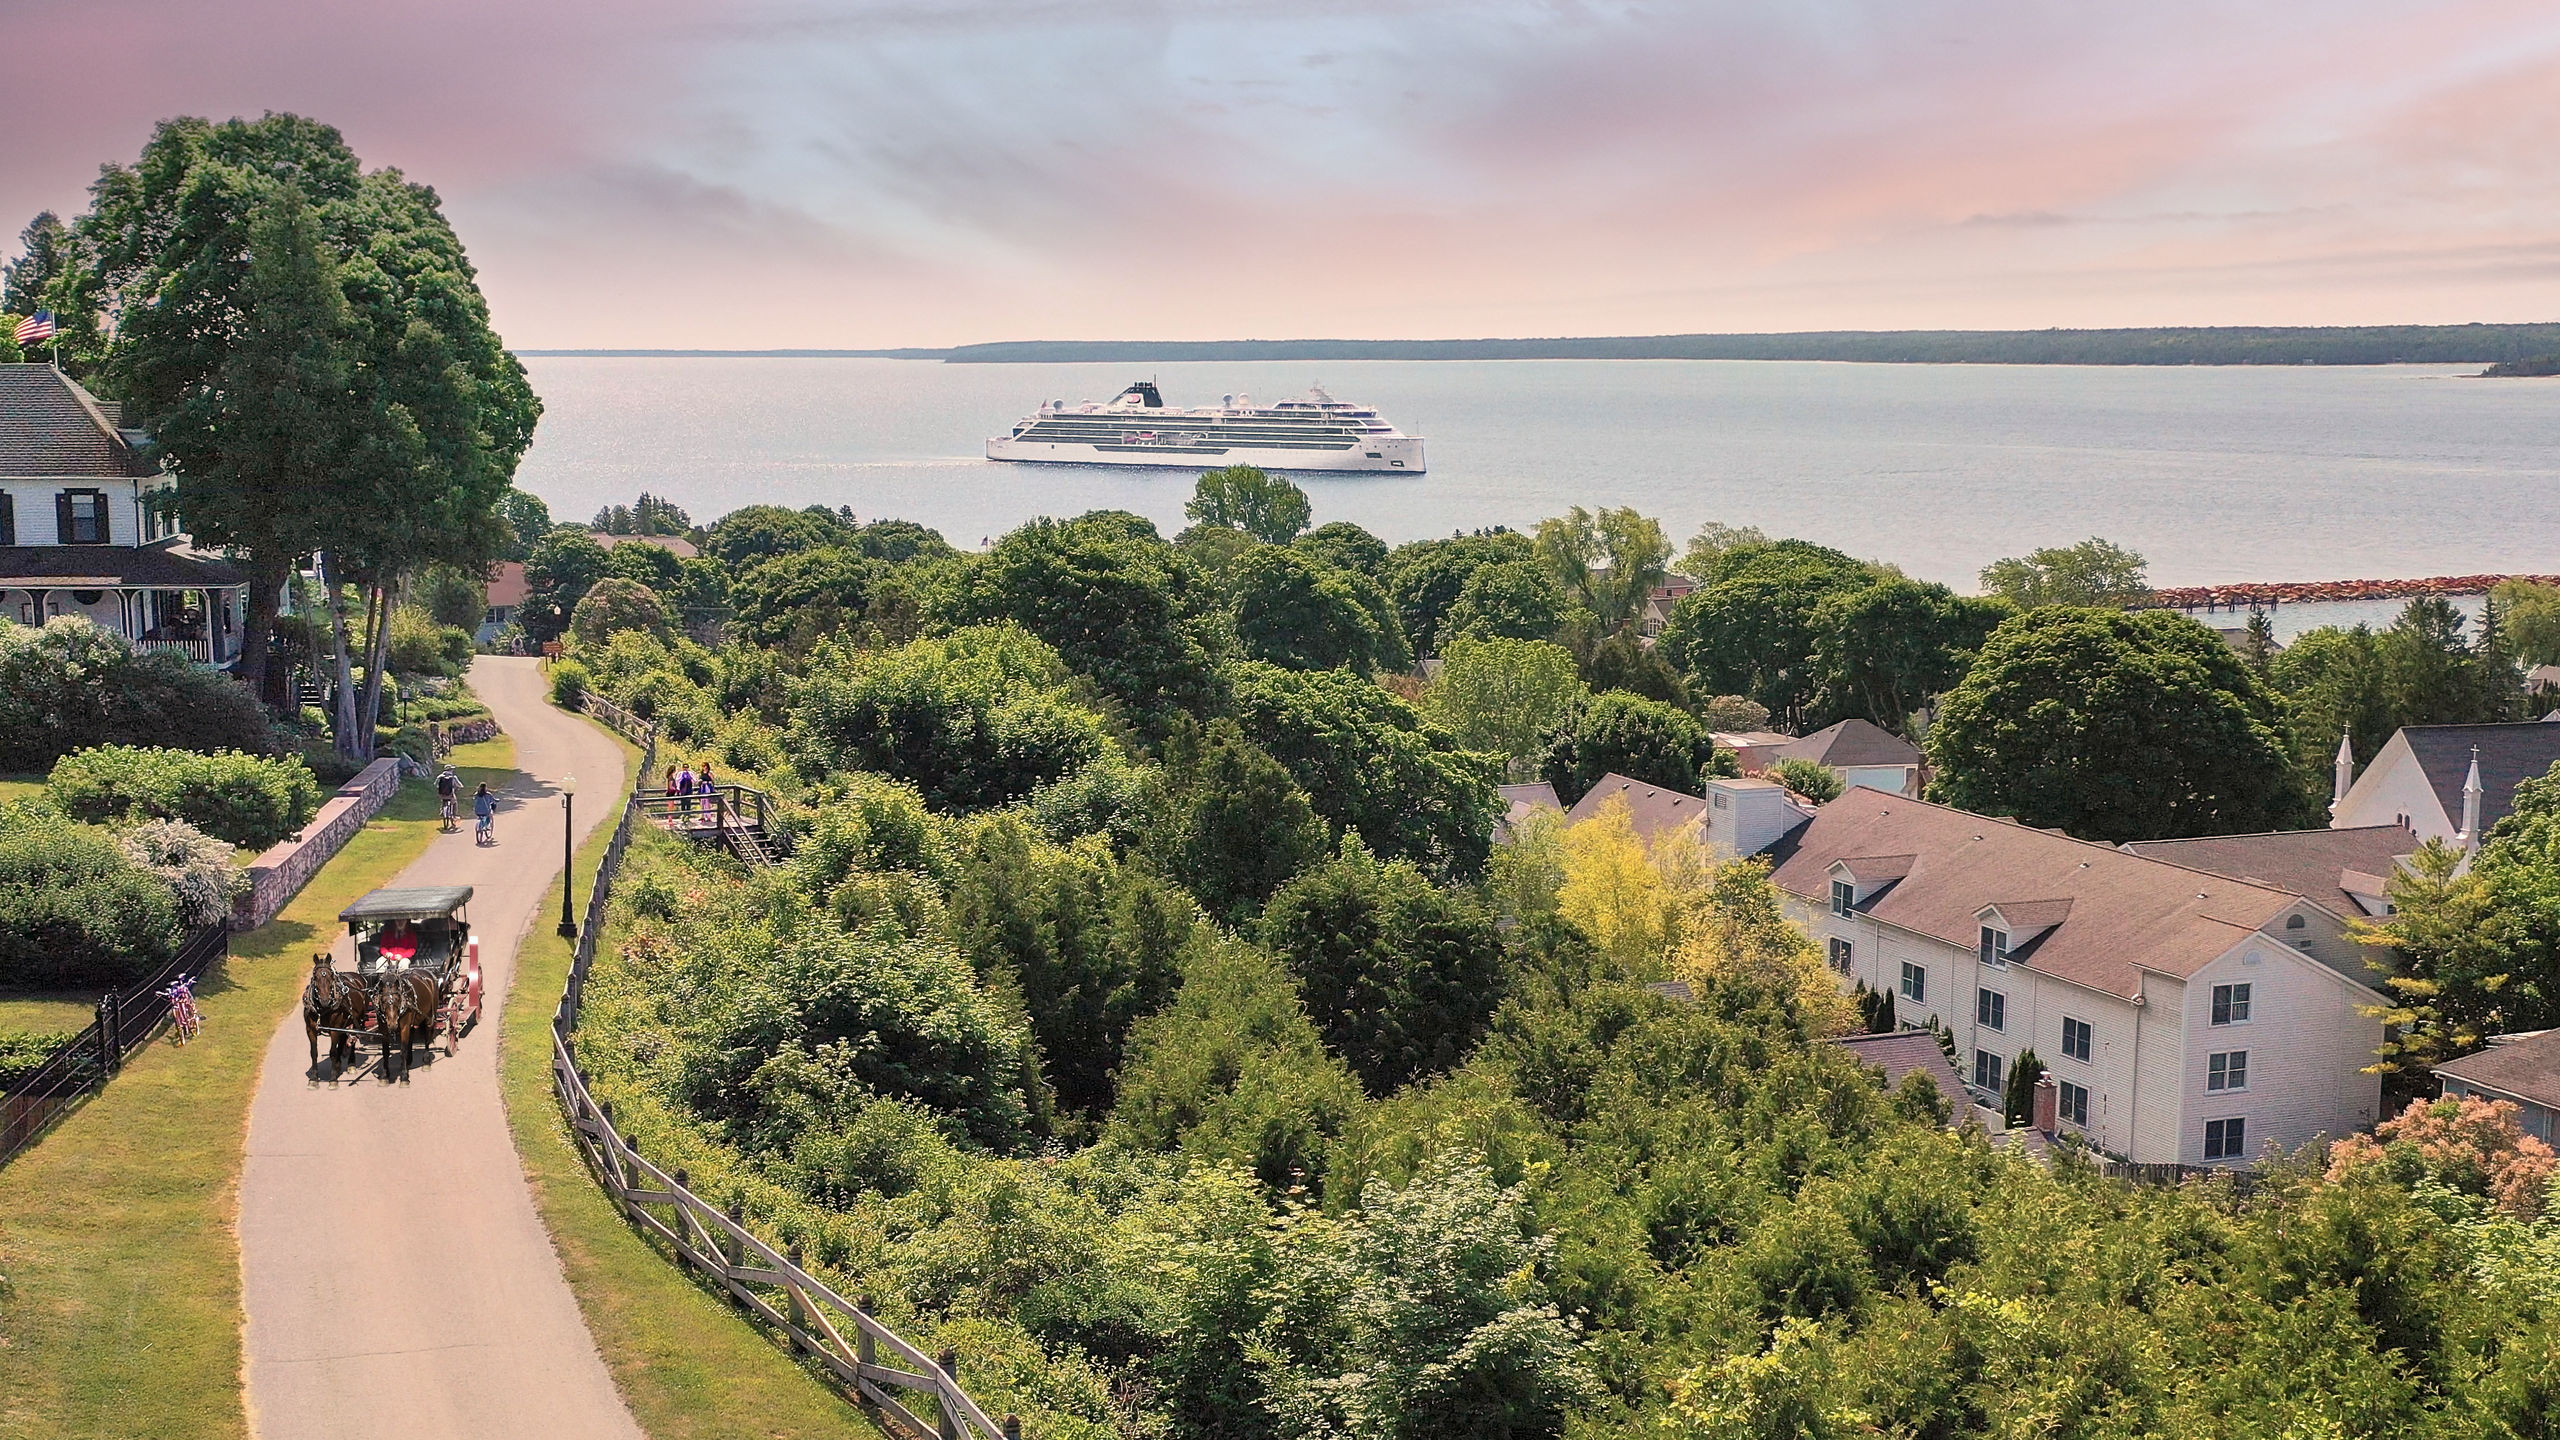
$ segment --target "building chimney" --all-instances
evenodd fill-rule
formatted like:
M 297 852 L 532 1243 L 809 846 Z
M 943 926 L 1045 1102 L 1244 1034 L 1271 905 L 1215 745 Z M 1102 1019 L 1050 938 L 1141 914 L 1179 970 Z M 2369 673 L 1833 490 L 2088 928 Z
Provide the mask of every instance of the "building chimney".
M 1709 807 L 1704 839 L 1716 859 L 1740 858 L 1761 853 L 1804 824 L 1810 818 L 1789 798 L 1787 790 L 1773 782 L 1749 778 L 1712 780 L 1705 787 Z
M 2464 783 L 2462 828 L 2458 838 L 2458 848 L 2468 851 L 2476 849 L 2480 841 L 2481 804 L 2484 791 L 2478 763 L 2478 746 L 2473 746 L 2470 766 Z
M 2058 1130 L 2058 1082 L 2051 1073 L 2040 1075 L 2033 1086 L 2031 1119 L 2033 1128 L 2049 1138 L 2055 1136 Z
M 2355 762 L 2350 735 L 2343 732 L 2334 765 L 2333 798 L 2329 808 L 2333 819 L 2337 818 L 2352 786 L 2355 773 Z

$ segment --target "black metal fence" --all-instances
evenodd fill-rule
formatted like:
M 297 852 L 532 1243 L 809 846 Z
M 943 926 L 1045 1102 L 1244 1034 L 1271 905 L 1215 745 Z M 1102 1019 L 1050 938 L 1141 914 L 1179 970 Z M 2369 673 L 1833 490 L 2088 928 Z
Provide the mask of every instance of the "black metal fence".
M 196 983 L 228 955 L 228 926 L 217 924 L 192 931 L 170 960 L 133 986 L 104 996 L 92 1025 L 62 1042 L 44 1061 L 5 1082 L 5 1093 L 0 1093 L 0 1164 L 5 1164 L 40 1138 L 57 1119 L 119 1072 L 128 1056 L 157 1036 L 170 1019 L 170 1002 L 162 993 L 182 978 Z

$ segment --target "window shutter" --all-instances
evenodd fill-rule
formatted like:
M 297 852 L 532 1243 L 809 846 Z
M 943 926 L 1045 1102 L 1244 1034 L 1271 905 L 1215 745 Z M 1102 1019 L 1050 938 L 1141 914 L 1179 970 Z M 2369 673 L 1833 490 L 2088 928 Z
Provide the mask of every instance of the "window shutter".
M 72 544 L 72 496 L 68 490 L 57 492 L 57 529 L 56 544 Z
M 0 545 L 11 546 L 17 544 L 14 519 L 14 496 L 6 491 L 0 491 Z

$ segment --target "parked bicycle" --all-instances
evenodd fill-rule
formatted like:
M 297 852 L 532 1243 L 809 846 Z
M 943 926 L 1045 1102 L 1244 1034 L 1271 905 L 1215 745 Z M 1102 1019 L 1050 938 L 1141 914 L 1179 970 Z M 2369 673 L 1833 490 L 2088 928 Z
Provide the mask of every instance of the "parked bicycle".
M 192 993 L 191 982 L 181 978 L 168 989 L 156 993 L 169 1002 L 176 1044 L 184 1046 L 199 1036 L 202 1028 L 201 1015 Z

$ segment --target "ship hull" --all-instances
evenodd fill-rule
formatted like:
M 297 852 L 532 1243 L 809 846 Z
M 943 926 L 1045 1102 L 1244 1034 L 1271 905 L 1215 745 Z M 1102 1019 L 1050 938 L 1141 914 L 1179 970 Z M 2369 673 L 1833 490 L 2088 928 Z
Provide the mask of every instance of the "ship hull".
M 1148 468 L 1208 469 L 1234 465 L 1252 465 L 1265 470 L 1335 473 L 1421 473 L 1426 468 L 1422 438 L 1409 436 L 1379 436 L 1341 448 L 1262 447 L 1245 444 L 1181 444 L 1138 441 L 1118 444 L 1029 440 L 1010 435 L 988 439 L 985 454 L 991 460 L 1019 463 L 1046 463 Z

